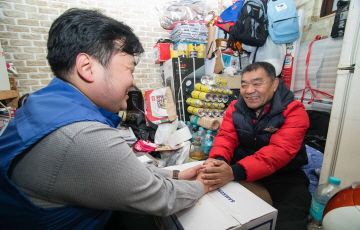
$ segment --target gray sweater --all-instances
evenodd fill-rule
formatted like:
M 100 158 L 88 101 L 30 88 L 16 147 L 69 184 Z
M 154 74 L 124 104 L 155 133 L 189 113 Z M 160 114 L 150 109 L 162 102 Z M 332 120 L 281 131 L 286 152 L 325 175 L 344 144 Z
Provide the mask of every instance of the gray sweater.
M 75 205 L 104 210 L 117 210 L 149 214 L 161 216 L 169 215 L 192 205 L 204 194 L 203 185 L 198 181 L 173 180 L 168 178 L 170 171 L 152 166 L 146 166 L 140 162 L 121 136 L 117 130 L 99 122 L 85 121 L 67 125 L 49 134 L 14 160 L 9 173 L 10 178 L 17 187 L 35 204 L 44 208 L 68 205 Z

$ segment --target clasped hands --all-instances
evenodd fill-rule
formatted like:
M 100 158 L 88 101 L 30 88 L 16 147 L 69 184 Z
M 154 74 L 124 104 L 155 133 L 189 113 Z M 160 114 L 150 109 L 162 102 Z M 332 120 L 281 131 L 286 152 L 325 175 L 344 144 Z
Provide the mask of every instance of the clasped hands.
M 192 180 L 196 179 L 202 183 L 204 187 L 204 193 L 214 190 L 226 184 L 234 179 L 232 168 L 225 162 L 220 160 L 212 159 L 214 158 L 210 158 L 205 161 L 203 165 L 197 165 L 193 167 L 180 172 L 179 175 L 179 179 L 188 180 Z

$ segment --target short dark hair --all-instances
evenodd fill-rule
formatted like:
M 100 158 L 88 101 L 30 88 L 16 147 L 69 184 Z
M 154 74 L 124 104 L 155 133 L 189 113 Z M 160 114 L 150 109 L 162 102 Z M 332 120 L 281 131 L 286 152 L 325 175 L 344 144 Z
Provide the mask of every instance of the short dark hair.
M 249 65 L 244 68 L 243 73 L 255 71 L 260 68 L 263 68 L 266 73 L 266 75 L 272 79 L 273 81 L 276 77 L 276 72 L 274 67 L 271 63 L 265 62 L 256 62 Z
M 48 51 L 47 59 L 55 76 L 63 80 L 68 80 L 69 75 L 75 66 L 76 56 L 81 53 L 85 53 L 93 57 L 101 63 L 105 67 L 107 67 L 112 56 L 118 53 L 124 52 L 131 55 L 138 56 L 145 51 L 144 50 L 139 40 L 130 27 L 95 10 L 90 10 L 73 8 L 66 11 L 55 20 L 51 26 L 49 33 L 47 45 Z

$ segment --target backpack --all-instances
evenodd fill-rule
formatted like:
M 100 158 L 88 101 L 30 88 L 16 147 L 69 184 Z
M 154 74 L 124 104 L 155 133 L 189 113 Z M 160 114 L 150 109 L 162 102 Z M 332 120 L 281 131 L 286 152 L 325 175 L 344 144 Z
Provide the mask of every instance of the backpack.
M 293 0 L 269 0 L 267 4 L 267 12 L 269 24 L 269 34 L 271 38 L 275 44 L 290 43 L 296 41 L 300 36 L 298 17 L 296 6 Z
M 238 19 L 240 11 L 241 11 L 244 2 L 245 1 L 241 0 L 236 2 L 235 3 L 223 11 L 220 15 L 220 17 L 222 21 L 221 23 L 234 22 Z
M 259 47 L 263 46 L 268 36 L 268 23 L 266 11 L 266 0 L 248 0 L 244 2 L 239 17 L 234 26 L 231 27 L 229 37 L 229 44 L 233 44 L 237 41 L 239 41 L 246 45 Z

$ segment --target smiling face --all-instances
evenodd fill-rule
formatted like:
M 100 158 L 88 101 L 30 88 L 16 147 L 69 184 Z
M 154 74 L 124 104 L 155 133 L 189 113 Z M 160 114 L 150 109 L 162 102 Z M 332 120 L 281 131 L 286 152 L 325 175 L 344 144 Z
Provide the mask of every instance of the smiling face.
M 263 68 L 259 68 L 253 71 L 244 73 L 241 80 L 241 84 L 240 93 L 244 100 L 247 106 L 252 109 L 258 114 L 262 109 L 272 98 L 278 86 L 279 82 L 278 77 L 273 80 L 267 76 L 265 71 Z
M 97 73 L 98 82 L 95 94 L 96 94 L 96 98 L 93 100 L 97 106 L 101 107 L 112 112 L 117 113 L 122 110 L 126 110 L 127 106 L 126 100 L 129 98 L 127 94 L 132 86 L 136 85 L 135 81 L 133 77 L 133 73 L 135 69 L 135 60 L 134 56 L 124 53 L 118 53 L 113 56 L 110 61 L 109 65 L 105 68 L 99 63 L 96 69 Z

